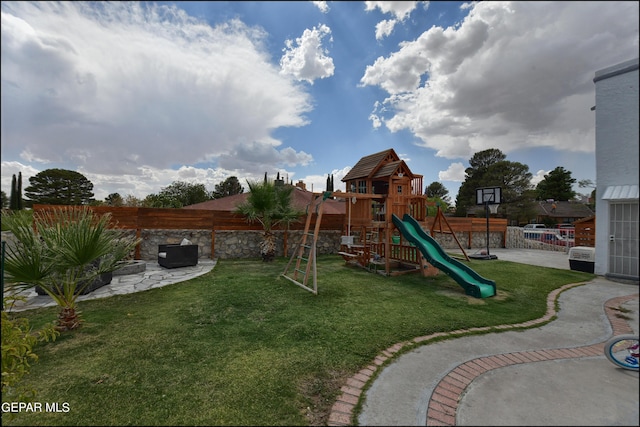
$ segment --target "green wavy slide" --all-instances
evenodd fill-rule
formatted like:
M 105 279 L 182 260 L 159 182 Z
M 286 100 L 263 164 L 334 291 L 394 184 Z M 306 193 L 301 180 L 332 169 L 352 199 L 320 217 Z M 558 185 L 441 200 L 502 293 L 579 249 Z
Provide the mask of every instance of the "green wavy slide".
M 496 295 L 496 286 L 494 281 L 483 277 L 466 265 L 459 261 L 450 257 L 435 240 L 424 231 L 419 223 L 410 214 L 404 214 L 402 221 L 397 215 L 393 214 L 392 219 L 394 224 L 405 238 L 419 249 L 426 260 L 435 267 L 444 272 L 458 283 L 464 289 L 466 294 L 478 298 L 484 298 L 491 297 Z

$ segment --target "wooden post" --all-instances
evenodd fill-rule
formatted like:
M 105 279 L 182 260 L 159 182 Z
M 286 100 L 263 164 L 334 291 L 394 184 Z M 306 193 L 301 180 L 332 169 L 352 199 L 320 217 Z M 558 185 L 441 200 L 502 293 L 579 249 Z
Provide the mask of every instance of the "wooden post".
M 283 255 L 286 257 L 288 257 L 288 231 L 289 230 L 285 229 L 283 235 Z
M 138 243 L 136 246 L 134 255 L 134 259 L 137 260 L 141 259 L 141 253 L 140 255 L 141 248 L 140 250 L 141 243 Z M 140 228 L 136 228 L 136 239 L 140 239 L 141 237 L 141 230 Z
M 211 233 L 211 253 L 210 257 L 212 260 L 215 259 L 215 228 L 212 228 Z

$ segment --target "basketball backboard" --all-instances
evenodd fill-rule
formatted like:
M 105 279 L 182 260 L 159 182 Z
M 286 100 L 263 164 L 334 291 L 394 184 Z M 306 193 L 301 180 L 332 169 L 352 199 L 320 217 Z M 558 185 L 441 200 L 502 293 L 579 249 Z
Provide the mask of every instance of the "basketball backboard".
M 501 204 L 501 187 L 486 187 L 482 188 L 476 188 L 476 204 L 478 205 L 491 204 L 489 205 L 497 204 Z

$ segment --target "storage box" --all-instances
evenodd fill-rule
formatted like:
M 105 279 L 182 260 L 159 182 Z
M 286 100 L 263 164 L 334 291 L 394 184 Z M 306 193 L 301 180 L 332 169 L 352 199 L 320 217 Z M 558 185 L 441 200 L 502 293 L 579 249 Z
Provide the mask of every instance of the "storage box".
M 343 245 L 347 245 L 349 246 L 354 245 L 354 236 L 350 235 L 352 236 L 341 236 L 341 244 Z
M 576 271 L 580 271 L 590 273 L 594 273 L 595 253 L 595 248 L 582 246 L 578 246 L 570 248 L 569 253 L 569 257 L 570 269 Z

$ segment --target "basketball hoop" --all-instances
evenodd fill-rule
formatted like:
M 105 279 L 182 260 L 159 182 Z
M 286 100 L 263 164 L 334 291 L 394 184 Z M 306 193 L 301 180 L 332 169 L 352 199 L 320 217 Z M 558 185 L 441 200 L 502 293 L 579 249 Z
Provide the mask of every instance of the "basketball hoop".
M 489 213 L 496 214 L 500 203 L 502 199 L 501 194 L 501 187 L 485 187 L 476 189 L 476 205 L 484 205 L 486 218 L 486 249 L 485 253 L 478 256 L 478 259 L 497 259 L 497 256 L 490 254 L 489 249 L 490 236 L 489 223 Z

